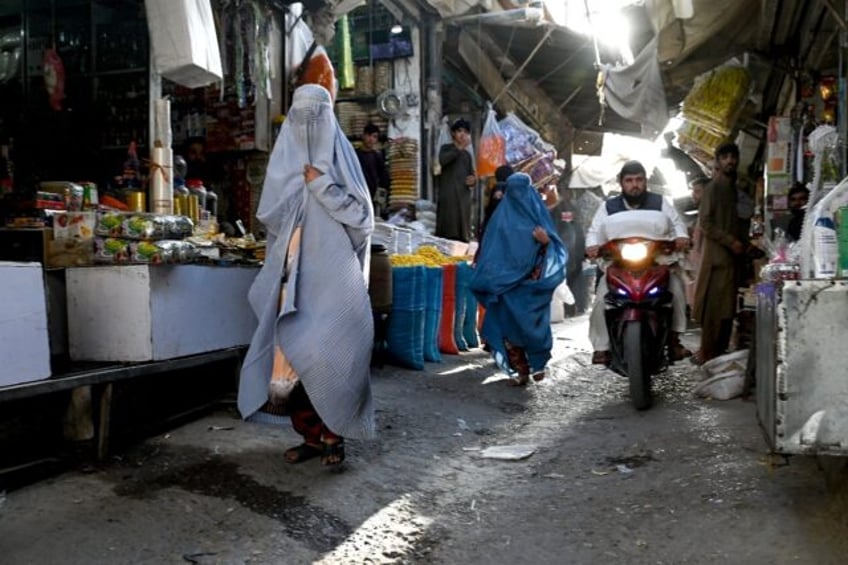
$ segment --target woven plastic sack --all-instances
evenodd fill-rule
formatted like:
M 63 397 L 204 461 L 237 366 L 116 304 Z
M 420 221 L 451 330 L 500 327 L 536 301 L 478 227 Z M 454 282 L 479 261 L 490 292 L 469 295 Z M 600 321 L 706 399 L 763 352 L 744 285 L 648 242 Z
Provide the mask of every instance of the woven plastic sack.
M 313 53 L 308 62 L 305 61 L 300 64 L 305 66 L 295 86 L 307 84 L 316 84 L 322 86 L 335 98 L 336 90 L 336 77 L 334 68 L 323 46 L 318 46 Z
M 424 277 L 425 268 L 421 266 L 413 267 L 393 267 L 392 272 L 393 296 L 392 312 L 387 333 L 387 345 L 389 362 L 415 370 L 424 370 L 424 340 L 426 291 Z
M 443 267 L 443 283 L 442 314 L 440 318 L 439 331 L 439 348 L 440 352 L 448 354 L 458 354 L 459 352 L 454 335 L 454 315 L 456 304 L 456 274 L 457 268 L 456 264 L 448 264 Z
M 443 267 L 430 267 L 425 269 L 425 275 L 424 279 L 426 298 L 425 302 L 424 319 L 423 356 L 425 361 L 432 362 L 441 362 L 441 356 L 439 350 L 439 332 L 443 298 Z
M 469 283 L 471 275 L 471 267 L 466 263 L 458 263 L 456 267 L 455 306 L 454 325 L 454 340 L 459 351 L 468 351 L 469 345 L 465 337 L 465 324 L 467 304 L 466 296 L 469 292 Z

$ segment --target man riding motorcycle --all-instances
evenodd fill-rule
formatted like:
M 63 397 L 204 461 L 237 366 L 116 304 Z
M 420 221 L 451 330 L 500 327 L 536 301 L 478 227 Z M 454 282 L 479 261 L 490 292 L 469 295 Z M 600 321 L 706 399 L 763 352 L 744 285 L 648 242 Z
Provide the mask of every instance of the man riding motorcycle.
M 687 228 L 671 204 L 660 195 L 648 192 L 646 170 L 639 161 L 629 161 L 623 165 L 618 177 L 622 195 L 607 200 L 598 210 L 586 235 L 586 255 L 591 259 L 597 259 L 601 246 L 610 241 L 624 237 L 640 237 L 653 240 L 673 240 L 677 252 L 685 251 L 690 246 Z M 605 316 L 605 297 L 608 290 L 605 275 L 600 278 L 596 290 L 596 296 L 590 318 L 590 339 L 594 350 L 592 364 L 609 365 L 611 361 L 610 342 Z M 672 362 L 689 357 L 692 353 L 680 344 L 679 336 L 686 328 L 686 307 L 684 286 L 680 277 L 672 272 L 669 289 L 673 295 L 671 330 L 669 340 L 669 357 Z

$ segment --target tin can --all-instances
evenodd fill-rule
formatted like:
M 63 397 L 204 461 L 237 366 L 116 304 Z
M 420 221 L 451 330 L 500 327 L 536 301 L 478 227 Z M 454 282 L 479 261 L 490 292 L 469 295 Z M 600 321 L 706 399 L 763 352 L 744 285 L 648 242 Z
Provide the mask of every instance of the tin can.
M 199 197 L 195 194 L 191 194 L 186 197 L 188 202 L 188 215 L 196 226 L 198 223 L 200 218 L 199 211 Z
M 190 212 L 188 195 L 180 194 L 175 196 L 175 206 L 179 206 L 180 211 L 179 214 L 191 218 Z
M 126 200 L 130 211 L 137 212 L 146 212 L 146 194 L 142 191 L 133 190 L 126 193 Z

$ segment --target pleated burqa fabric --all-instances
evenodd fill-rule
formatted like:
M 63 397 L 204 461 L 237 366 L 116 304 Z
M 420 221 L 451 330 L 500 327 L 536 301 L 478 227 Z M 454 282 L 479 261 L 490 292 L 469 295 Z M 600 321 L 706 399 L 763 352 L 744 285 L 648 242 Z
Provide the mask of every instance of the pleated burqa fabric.
M 522 172 L 509 176 L 502 199 L 487 224 L 476 265 L 469 285 L 478 301 L 486 310 L 481 334 L 487 342 L 499 366 L 510 375 L 513 371 L 506 361 L 508 357 L 504 340 L 524 350 L 532 372 L 543 370 L 550 358 L 553 341 L 551 327 L 551 304 L 553 292 L 564 279 L 568 253 L 557 232 L 541 198 L 531 183 L 530 177 Z M 550 240 L 543 256 L 539 254 L 542 247 L 531 235 L 536 225 L 544 228 Z M 535 268 L 540 269 L 539 278 L 530 278 Z
M 257 215 L 268 231 L 266 260 L 249 293 L 249 301 L 260 321 L 242 368 L 238 404 L 243 418 L 256 421 L 279 421 L 279 417 L 259 412 L 268 400 L 275 345 L 279 345 L 301 382 L 319 415 L 334 433 L 351 438 L 365 439 L 374 436 L 374 414 L 370 384 L 370 358 L 373 342 L 373 322 L 366 284 L 371 232 L 374 221 L 370 196 L 354 150 L 336 122 L 329 92 L 317 85 L 304 85 L 295 90 L 292 106 L 272 151 Z M 294 230 L 301 226 L 300 249 L 285 274 L 286 255 Z M 302 173 L 307 163 L 325 173 L 307 185 Z M 280 306 L 281 285 L 286 284 L 285 302 Z

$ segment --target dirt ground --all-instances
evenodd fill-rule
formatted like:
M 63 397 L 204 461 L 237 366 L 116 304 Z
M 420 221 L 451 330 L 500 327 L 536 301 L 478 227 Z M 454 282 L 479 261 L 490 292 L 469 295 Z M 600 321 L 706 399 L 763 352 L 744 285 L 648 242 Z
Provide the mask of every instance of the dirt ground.
M 550 378 L 522 390 L 505 386 L 487 355 L 478 349 L 417 372 L 388 367 L 374 371 L 373 385 L 378 408 L 379 440 L 348 443 L 346 464 L 339 470 L 326 470 L 316 460 L 295 466 L 284 463 L 281 452 L 299 440 L 291 429 L 244 424 L 230 406 L 117 453 L 100 466 L 84 467 L 6 494 L 0 505 L 0 562 L 17 564 L 180 563 L 328 563 L 560 564 L 577 563 L 791 563 L 842 564 L 848 559 L 848 504 L 843 487 L 828 488 L 817 459 L 801 457 L 783 458 L 770 455 L 757 424 L 754 403 L 737 400 L 722 402 L 695 399 L 690 392 L 698 371 L 686 361 L 656 380 L 657 400 L 651 411 L 635 412 L 628 401 L 626 381 L 589 363 L 585 318 L 555 324 L 556 345 Z M 533 454 L 517 462 L 482 458 L 483 447 L 518 445 Z

